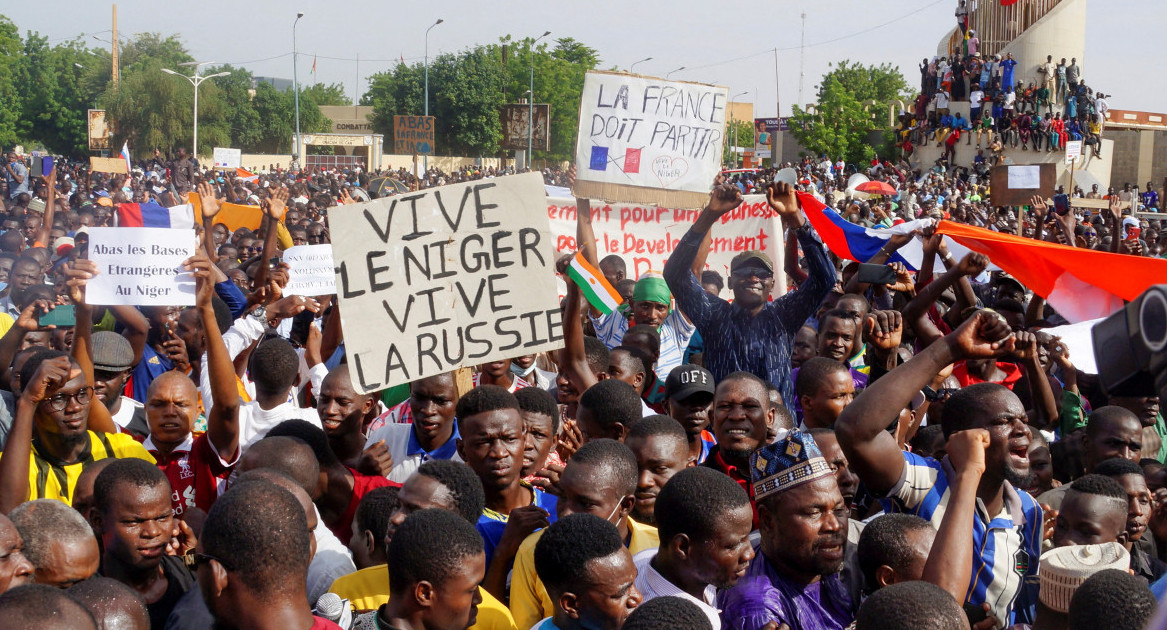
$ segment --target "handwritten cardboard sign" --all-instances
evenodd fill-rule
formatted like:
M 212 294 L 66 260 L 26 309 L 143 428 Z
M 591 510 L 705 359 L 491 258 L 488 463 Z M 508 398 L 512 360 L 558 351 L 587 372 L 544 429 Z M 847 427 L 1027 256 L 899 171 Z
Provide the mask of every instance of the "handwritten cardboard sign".
M 100 172 L 118 174 L 127 174 L 128 172 L 125 159 L 121 157 L 112 158 L 94 157 L 90 157 L 90 170 L 94 172 Z
M 366 393 L 463 367 L 562 347 L 562 324 L 555 282 L 554 241 L 550 231 L 542 177 L 539 172 L 434 188 L 364 203 L 331 208 L 328 217 L 334 248 L 337 291 L 348 359 L 355 387 Z
M 401 155 L 408 155 L 412 154 L 427 155 L 433 154 L 435 141 L 435 119 L 431 116 L 412 116 L 396 115 L 394 119 L 394 153 Z
M 682 238 L 692 225 L 700 211 L 688 209 L 592 202 L 592 221 L 599 259 L 613 254 L 624 258 L 630 278 L 637 279 L 648 271 L 660 272 Z M 720 219 L 711 232 L 711 249 L 706 261 L 706 268 L 716 271 L 725 279 L 729 276 L 731 258 L 744 251 L 761 250 L 769 256 L 778 270 L 783 266 L 784 240 L 779 218 L 770 210 L 764 195 L 745 195 L 743 204 Z M 574 198 L 548 198 L 546 202 L 557 256 L 575 252 L 578 246 L 575 238 L 577 209 Z M 773 294 L 776 298 L 784 293 L 786 287 L 780 282 L 775 285 Z M 730 297 L 730 292 L 726 289 L 721 297 Z
M 726 126 L 727 88 L 687 82 L 673 82 L 623 73 L 589 72 L 586 76 L 582 95 L 575 161 L 579 166 L 574 194 L 580 197 L 688 208 L 702 208 L 720 167 Z
M 90 303 L 104 305 L 175 305 L 190 306 L 195 304 L 195 281 L 193 275 L 183 269 L 183 262 L 197 251 L 197 241 L 194 231 L 165 228 L 98 228 L 89 229 L 89 258 L 98 264 L 99 273 L 87 283 L 86 298 Z
M 313 297 L 336 294 L 332 244 L 321 245 L 312 245 L 294 246 L 284 251 L 282 259 L 289 267 L 289 282 L 283 290 L 283 294 Z

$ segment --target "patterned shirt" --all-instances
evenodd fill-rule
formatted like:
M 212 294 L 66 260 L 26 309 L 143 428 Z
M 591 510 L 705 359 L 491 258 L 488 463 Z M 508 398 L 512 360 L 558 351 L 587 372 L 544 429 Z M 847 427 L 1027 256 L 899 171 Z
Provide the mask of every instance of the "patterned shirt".
M 695 331 L 694 325 L 687 320 L 678 309 L 673 309 L 666 317 L 659 329 L 660 341 L 659 356 L 655 368 L 659 376 L 667 377 L 673 369 L 683 364 L 686 350 Z M 620 345 L 630 325 L 629 320 L 621 312 L 613 311 L 598 318 L 591 318 L 597 337 L 611 350 Z
M 973 561 L 971 582 L 966 603 L 990 604 L 993 614 L 1007 627 L 1016 623 L 1033 623 L 1039 585 L 1037 571 L 1043 537 L 1043 513 L 1037 502 L 1027 493 L 1019 492 L 1006 481 L 1004 488 L 1004 507 L 996 516 L 989 515 L 982 501 L 977 499 L 973 536 Z M 950 498 L 950 477 L 955 473 L 946 459 L 942 462 L 904 452 L 905 466 L 899 483 L 889 494 L 890 501 L 883 502 L 889 510 L 914 514 L 931 522 L 938 529 Z
M 718 381 L 734 371 L 748 371 L 777 386 L 786 402 L 794 398 L 794 389 L 790 374 L 790 359 L 794 336 L 803 323 L 811 316 L 836 282 L 836 272 L 819 239 L 807 224 L 795 231 L 807 261 L 809 277 L 795 290 L 767 303 L 755 317 L 736 304 L 708 294 L 690 269 L 703 235 L 691 230 L 683 237 L 665 266 L 664 275 L 680 309 L 690 318 L 705 342 L 705 366 Z
M 159 468 L 165 473 L 172 489 L 172 506 L 176 516 L 182 516 L 188 509 L 196 507 L 207 513 L 217 498 L 226 488 L 226 483 L 240 457 L 241 449 L 237 449 L 231 462 L 223 459 L 205 433 L 196 436 L 188 435 L 183 443 L 173 449 L 168 457 L 163 455 L 148 436 L 142 446 L 154 457 Z

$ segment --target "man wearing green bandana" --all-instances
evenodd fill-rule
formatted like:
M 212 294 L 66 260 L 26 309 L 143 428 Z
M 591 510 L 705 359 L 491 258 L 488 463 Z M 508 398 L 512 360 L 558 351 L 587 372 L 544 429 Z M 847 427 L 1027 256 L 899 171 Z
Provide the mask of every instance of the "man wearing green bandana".
M 666 378 L 671 371 L 683 363 L 684 353 L 695 330 L 693 326 L 681 312 L 671 308 L 672 296 L 664 279 L 659 275 L 650 273 L 641 277 L 636 283 L 632 298 L 623 312 L 619 310 L 597 317 L 596 310 L 590 313 L 597 337 L 610 349 L 620 345 L 628 328 L 633 325 L 650 325 L 660 333 L 660 355 L 655 368 L 659 378 Z

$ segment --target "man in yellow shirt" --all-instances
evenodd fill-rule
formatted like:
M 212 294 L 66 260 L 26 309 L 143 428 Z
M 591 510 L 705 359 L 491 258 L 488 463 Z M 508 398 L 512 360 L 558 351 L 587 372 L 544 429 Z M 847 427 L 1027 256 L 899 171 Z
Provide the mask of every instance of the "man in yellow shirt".
M 421 465 L 417 471 L 406 480 L 398 492 L 398 506 L 389 519 L 387 530 L 380 537 L 367 535 L 359 518 L 354 520 L 354 534 L 349 545 L 354 548 L 354 560 L 366 558 L 378 559 L 386 557 L 386 550 L 396 530 L 410 514 L 423 509 L 437 508 L 457 513 L 470 523 L 476 523 L 483 510 L 484 494 L 478 477 L 466 464 L 449 460 L 431 460 Z M 385 563 L 362 567 L 356 572 L 338 579 L 333 584 L 330 591 L 349 601 L 356 612 L 369 612 L 360 618 L 371 624 L 375 621 L 376 611 L 390 600 L 390 580 L 388 567 Z M 511 615 L 505 606 L 483 589 L 478 588 L 481 599 L 477 609 L 477 620 L 470 630 L 517 630 Z M 373 549 L 360 549 L 361 545 L 368 547 L 370 539 L 374 544 Z
M 0 512 L 7 512 L 26 500 L 49 498 L 71 503 L 74 488 L 84 466 L 90 462 L 110 457 L 133 457 L 156 463 L 148 452 L 128 435 L 89 430 L 90 407 L 94 402 L 93 388 L 79 364 L 63 352 L 47 349 L 31 356 L 21 370 L 22 392 L 18 400 L 13 424 L 0 465 Z
M 628 517 L 634 507 L 638 473 L 637 459 L 628 447 L 611 439 L 590 440 L 569 459 L 559 481 L 558 515 L 560 519 L 574 513 L 590 513 L 615 524 L 625 545 L 633 557 L 641 551 L 659 547 L 657 528 L 639 523 Z M 535 547 L 544 529 L 529 536 L 521 545 L 515 560 L 510 589 L 510 609 L 518 630 L 527 630 L 555 612 L 553 603 L 537 573 L 535 565 Z

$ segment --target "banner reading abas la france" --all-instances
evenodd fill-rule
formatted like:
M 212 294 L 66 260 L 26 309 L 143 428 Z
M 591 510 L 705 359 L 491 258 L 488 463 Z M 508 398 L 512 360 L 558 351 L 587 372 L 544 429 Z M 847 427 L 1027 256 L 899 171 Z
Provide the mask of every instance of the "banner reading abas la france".
M 630 204 L 609 204 L 593 201 L 591 205 L 593 226 L 599 259 L 614 253 L 621 256 L 627 264 L 628 276 L 634 280 L 649 271 L 662 272 L 666 261 L 699 215 L 701 210 L 677 209 Z M 746 195 L 740 206 L 720 219 L 711 232 L 712 240 L 706 266 L 728 279 L 731 258 L 744 251 L 759 250 L 767 254 L 774 263 L 778 280 L 772 296 L 782 295 L 786 289 L 780 275 L 783 265 L 784 241 L 780 220 L 769 207 L 764 195 Z M 574 199 L 549 197 L 547 201 L 552 234 L 558 255 L 576 252 L 576 205 Z M 720 296 L 728 299 L 732 294 L 725 288 Z M 560 294 L 566 290 L 560 281 Z

